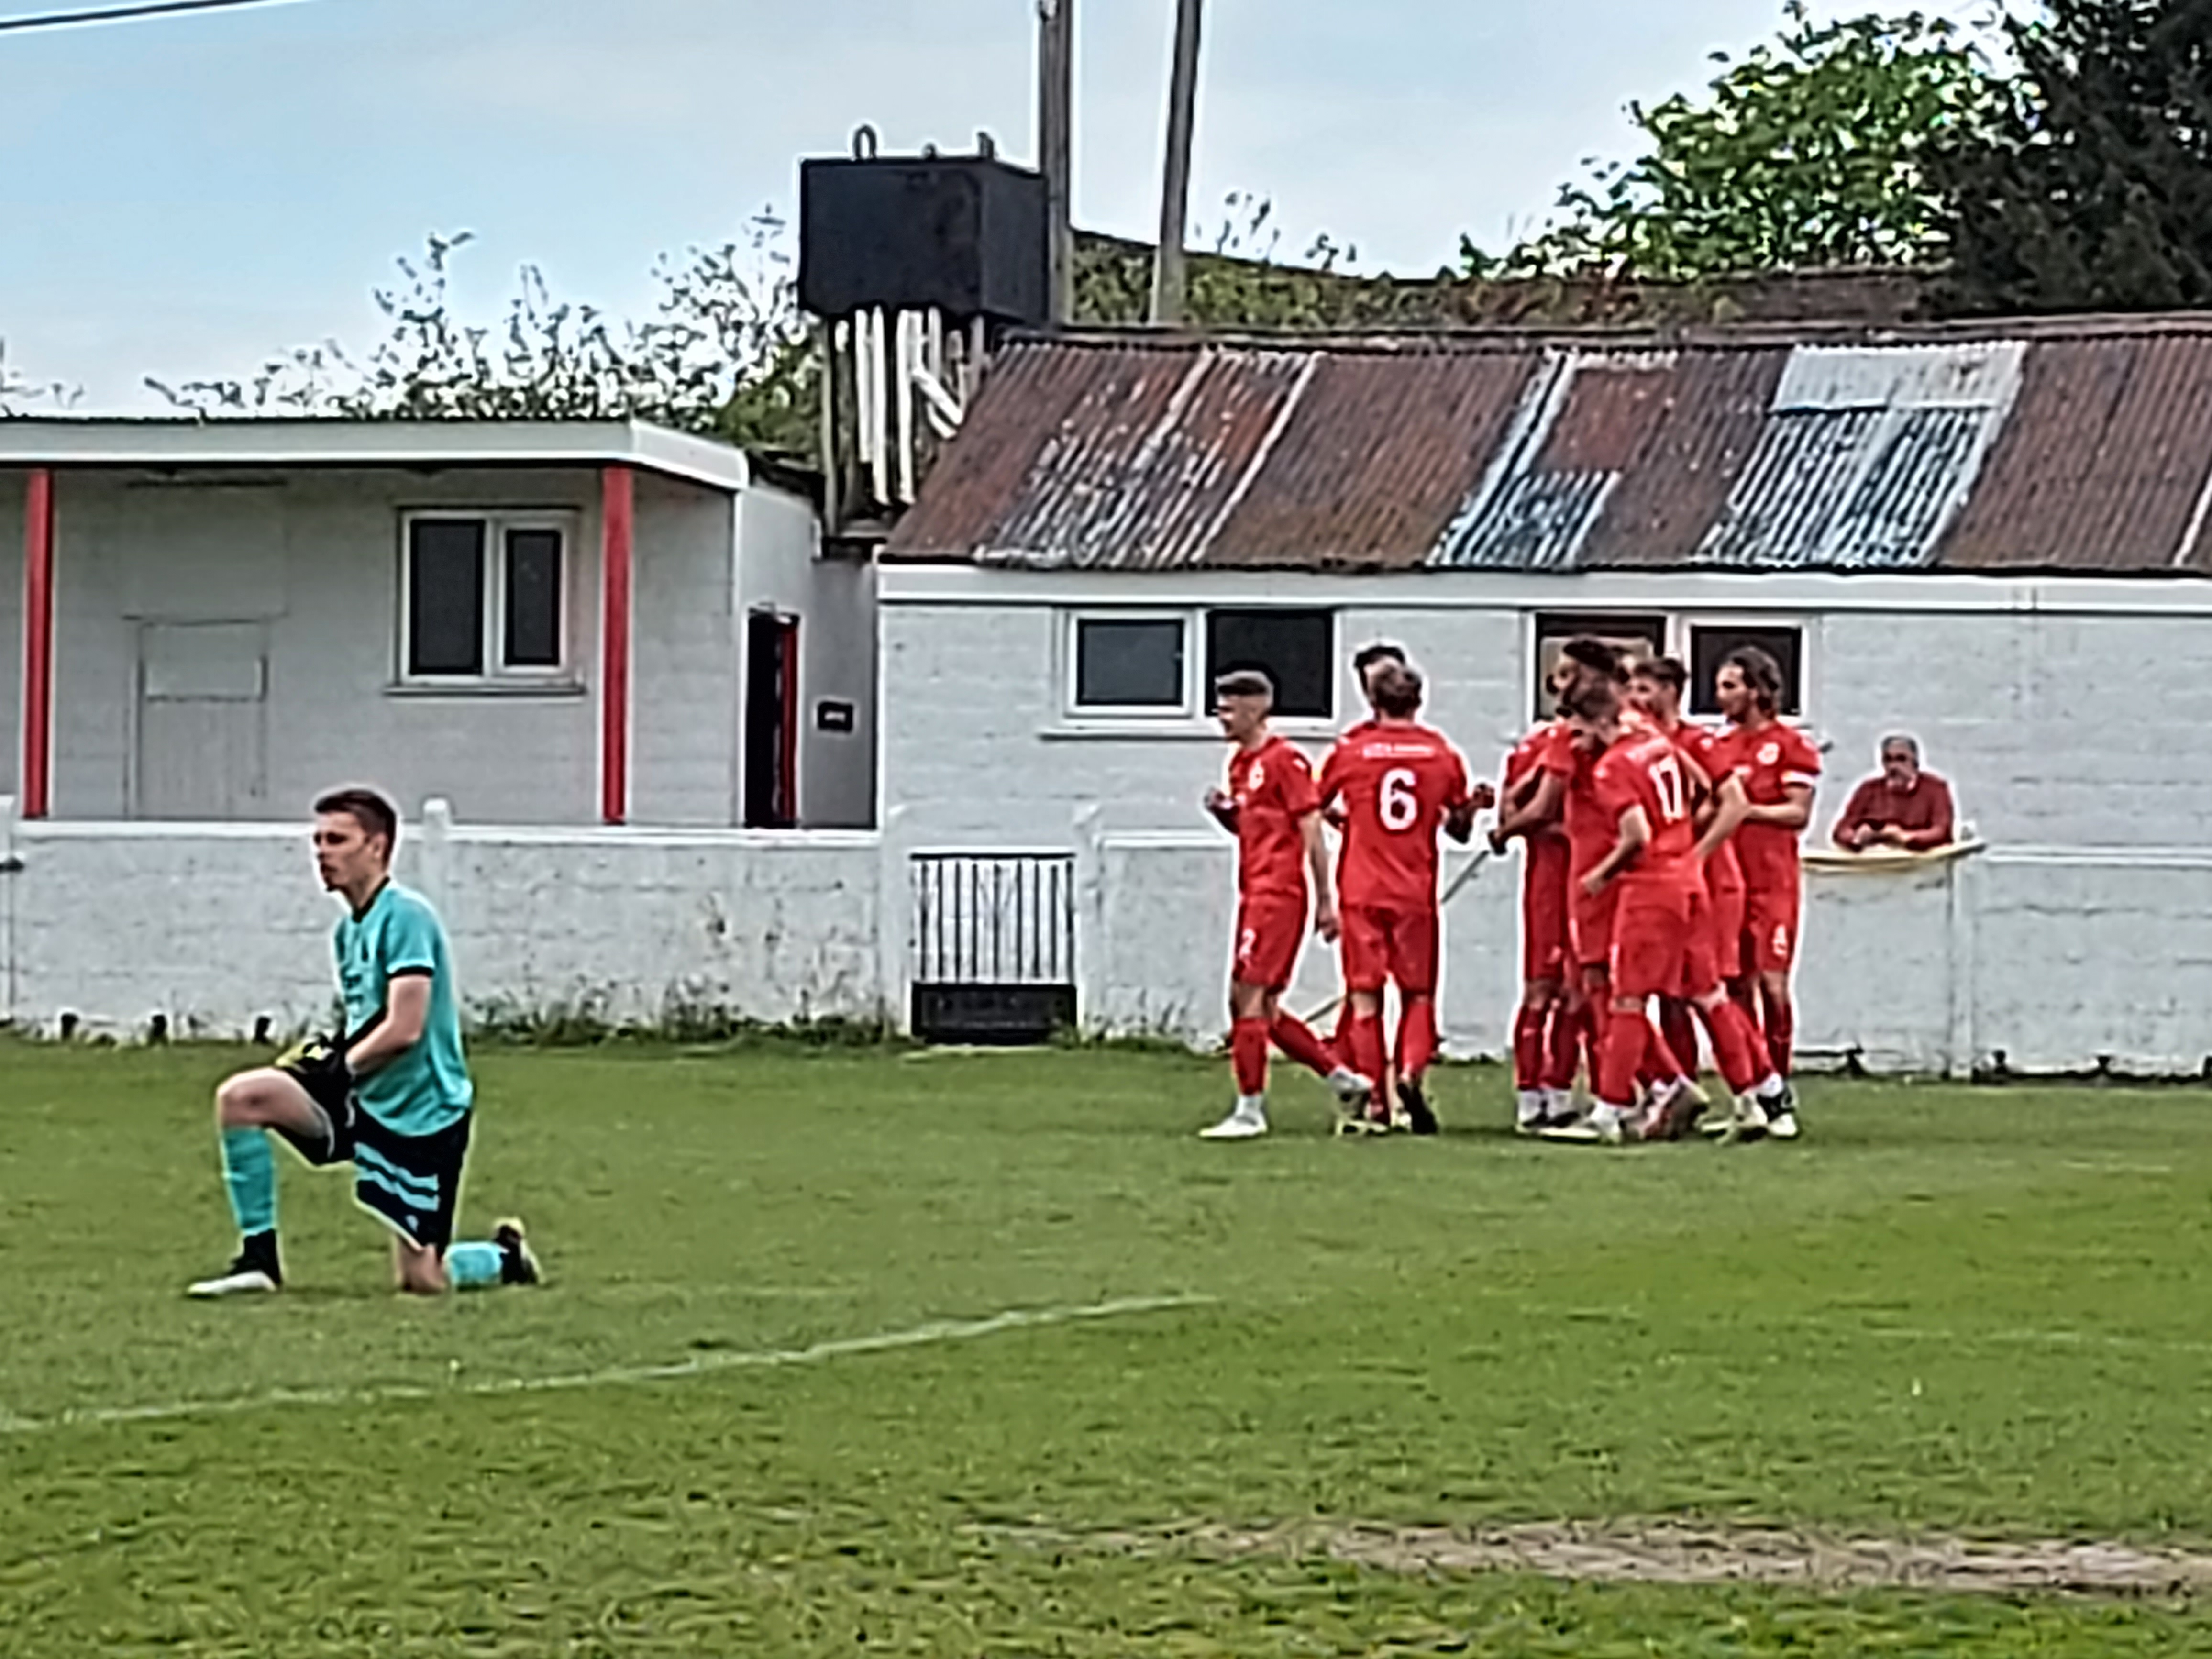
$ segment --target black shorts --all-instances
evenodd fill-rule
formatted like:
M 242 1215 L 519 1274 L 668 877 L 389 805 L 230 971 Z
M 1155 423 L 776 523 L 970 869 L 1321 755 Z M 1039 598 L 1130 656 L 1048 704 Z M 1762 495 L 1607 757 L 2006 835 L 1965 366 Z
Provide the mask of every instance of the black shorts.
M 301 1136 L 284 1128 L 278 1131 L 311 1165 L 352 1164 L 356 1169 L 356 1200 L 418 1246 L 442 1252 L 451 1243 L 471 1119 L 470 1114 L 430 1135 L 412 1136 L 398 1133 L 361 1109 L 356 1101 L 303 1078 L 300 1079 L 323 1113 L 328 1133 L 321 1137 Z

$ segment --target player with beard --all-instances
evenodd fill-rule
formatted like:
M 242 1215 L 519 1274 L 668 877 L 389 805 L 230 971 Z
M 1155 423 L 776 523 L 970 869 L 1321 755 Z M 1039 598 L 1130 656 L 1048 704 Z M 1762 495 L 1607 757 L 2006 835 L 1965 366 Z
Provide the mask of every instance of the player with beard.
M 1717 676 L 1717 700 L 1729 724 L 1713 748 L 1714 761 L 1740 781 L 1747 805 L 1733 837 L 1745 882 L 1744 978 L 1736 988 L 1745 1003 L 1754 1002 L 1772 1068 L 1786 1083 L 1793 1073 L 1795 1020 L 1791 980 L 1798 945 L 1802 900 L 1799 839 L 1810 820 L 1820 758 L 1811 741 L 1778 716 L 1783 679 L 1775 658 L 1754 646 L 1730 653 Z M 1794 1090 L 1788 1090 L 1765 1129 L 1778 1139 L 1796 1139 L 1801 1133 Z

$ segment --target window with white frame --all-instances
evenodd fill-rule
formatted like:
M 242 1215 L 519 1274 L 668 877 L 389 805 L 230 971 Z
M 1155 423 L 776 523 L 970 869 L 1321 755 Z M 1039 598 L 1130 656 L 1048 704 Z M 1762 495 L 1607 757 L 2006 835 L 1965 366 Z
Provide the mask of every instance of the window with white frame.
M 1188 617 L 1179 615 L 1080 616 L 1073 620 L 1073 708 L 1083 714 L 1177 714 L 1188 712 L 1189 694 L 1187 668 Z
M 569 515 L 540 513 L 410 514 L 404 521 L 399 651 L 402 678 L 416 682 L 546 681 L 563 677 L 570 665 L 568 635 L 568 550 L 574 534 Z
M 1168 611 L 1118 611 L 1072 615 L 1067 623 L 1070 713 L 1086 718 L 1197 719 L 1210 713 L 1212 684 L 1219 675 L 1239 669 L 1260 668 L 1277 686 L 1276 714 L 1286 720 L 1333 720 L 1337 678 L 1335 612 L 1326 609 L 1265 606 Z

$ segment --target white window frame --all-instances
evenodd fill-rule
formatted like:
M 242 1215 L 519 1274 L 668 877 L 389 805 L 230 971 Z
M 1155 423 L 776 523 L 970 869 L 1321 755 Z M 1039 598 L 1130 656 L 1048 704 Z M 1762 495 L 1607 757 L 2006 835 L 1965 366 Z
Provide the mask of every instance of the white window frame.
M 394 625 L 397 684 L 407 687 L 445 689 L 565 690 L 577 689 L 576 624 L 580 514 L 569 509 L 424 507 L 404 511 L 400 521 L 398 600 Z M 414 526 L 422 521 L 476 521 L 484 525 L 486 560 L 481 641 L 483 671 L 476 673 L 438 674 L 411 672 L 412 546 Z M 515 531 L 553 531 L 561 537 L 559 659 L 551 665 L 514 665 L 504 662 L 507 574 L 507 536 Z
M 1326 611 L 1330 617 L 1331 693 L 1338 709 L 1329 716 L 1276 716 L 1270 723 L 1277 733 L 1294 738 L 1328 738 L 1338 734 L 1344 698 L 1344 605 L 1304 600 L 1221 602 L 1180 607 L 1094 605 L 1062 607 L 1055 635 L 1060 719 L 1042 734 L 1052 738 L 1103 737 L 1180 737 L 1218 741 L 1220 736 L 1205 683 L 1207 617 L 1214 611 Z M 1176 707 L 1079 704 L 1079 625 L 1085 621 L 1176 621 L 1182 625 L 1184 681 L 1181 702 Z
M 1069 721 L 1155 726 L 1191 720 L 1194 713 L 1201 628 L 1200 613 L 1185 609 L 1093 607 L 1065 611 L 1060 629 L 1062 712 Z M 1085 623 L 1171 623 L 1178 626 L 1182 635 L 1182 680 L 1177 702 L 1173 705 L 1084 703 L 1080 700 L 1080 634 Z

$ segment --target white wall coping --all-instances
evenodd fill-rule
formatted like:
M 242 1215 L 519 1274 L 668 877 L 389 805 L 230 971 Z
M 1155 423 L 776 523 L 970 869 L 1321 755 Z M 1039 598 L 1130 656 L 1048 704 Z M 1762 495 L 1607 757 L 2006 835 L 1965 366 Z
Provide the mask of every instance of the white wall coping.
M 638 421 L 360 421 L 249 417 L 228 420 L 27 417 L 0 422 L 0 467 L 100 466 L 307 468 L 422 466 L 629 465 L 734 494 L 755 487 L 749 458 L 735 447 Z
M 2117 616 L 2212 613 L 2212 578 L 2160 574 L 2126 579 L 2057 575 L 1977 575 L 1948 572 L 1850 574 L 1814 571 L 1595 570 L 1557 573 L 1431 568 L 1346 575 L 1311 570 L 1042 571 L 949 564 L 884 563 L 878 568 L 880 605 L 1100 608 L 1282 604 L 1399 610 L 1566 610 L 1806 612 L 1994 613 Z
M 775 851 L 858 851 L 880 848 L 882 835 L 875 830 L 770 830 L 702 827 L 491 825 L 456 823 L 441 837 L 432 836 L 418 820 L 402 820 L 401 848 L 440 838 L 453 845 L 478 845 L 688 848 Z M 202 840 L 307 843 L 308 826 L 303 823 L 51 819 L 9 819 L 12 802 L 0 799 L 0 819 L 20 842 Z

